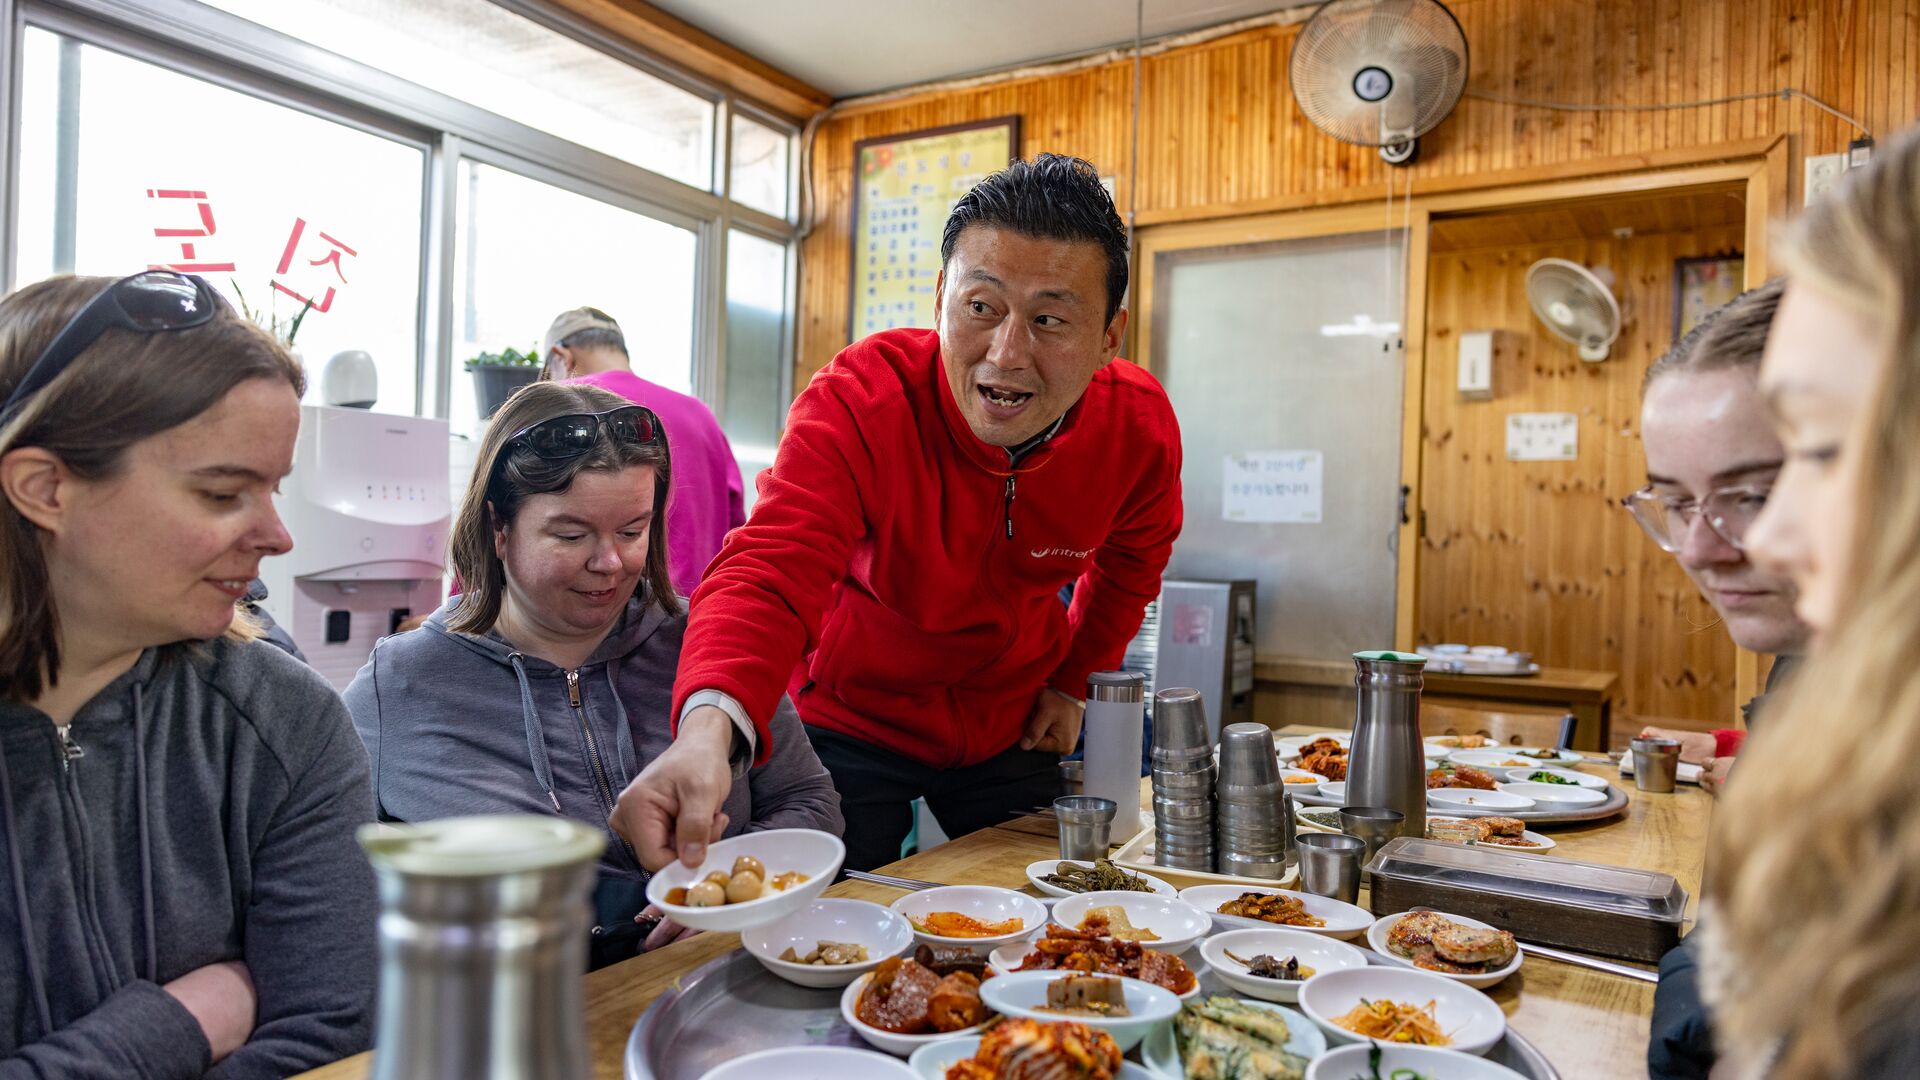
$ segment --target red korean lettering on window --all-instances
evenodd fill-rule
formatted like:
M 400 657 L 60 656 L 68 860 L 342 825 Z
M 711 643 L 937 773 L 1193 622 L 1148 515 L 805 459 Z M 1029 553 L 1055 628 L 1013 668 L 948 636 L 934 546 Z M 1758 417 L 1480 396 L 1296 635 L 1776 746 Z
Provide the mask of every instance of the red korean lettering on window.
M 337 294 L 336 286 L 327 280 L 324 268 L 329 267 L 341 286 L 347 283 L 341 259 L 342 255 L 357 257 L 357 251 L 341 241 L 316 228 L 313 233 L 329 248 L 318 258 L 307 259 L 302 256 L 307 268 L 297 272 L 302 280 L 289 284 L 285 280 L 294 269 L 296 255 L 300 254 L 301 242 L 309 224 L 305 219 L 296 217 L 294 224 L 278 264 L 272 288 L 303 304 L 311 304 L 314 312 L 323 313 L 328 312 Z M 324 295 L 316 297 L 312 295 L 324 284 Z M 319 249 L 319 245 L 312 245 L 307 250 L 311 252 Z M 307 279 L 313 279 L 315 283 L 310 285 Z
M 197 225 L 178 227 L 157 227 L 153 230 L 156 237 L 178 241 L 181 251 L 180 262 L 149 264 L 149 269 L 164 269 L 187 273 L 234 272 L 236 263 L 205 261 L 199 250 L 203 241 L 214 236 L 217 230 L 210 202 L 205 191 L 181 189 L 147 189 L 148 198 L 189 202 L 196 208 Z

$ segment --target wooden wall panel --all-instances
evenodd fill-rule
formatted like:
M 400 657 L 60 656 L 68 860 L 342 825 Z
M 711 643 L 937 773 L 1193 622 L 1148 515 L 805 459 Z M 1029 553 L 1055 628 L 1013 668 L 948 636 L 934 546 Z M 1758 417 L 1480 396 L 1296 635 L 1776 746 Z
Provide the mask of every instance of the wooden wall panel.
M 1470 42 L 1470 88 L 1518 98 L 1634 104 L 1737 95 L 1795 85 L 1862 119 L 1884 139 L 1920 115 L 1920 0 L 1450 0 Z M 1304 121 L 1285 83 L 1294 27 L 1259 30 L 1147 58 L 1143 73 L 1138 209 L 1142 225 L 1383 196 L 1389 171 L 1371 149 L 1335 143 Z M 1126 205 L 1131 62 L 847 111 L 820 126 L 812 170 L 817 192 L 814 230 L 803 245 L 796 386 L 846 344 L 852 145 L 855 140 L 1012 113 L 1023 116 L 1023 155 L 1051 150 L 1082 155 L 1120 178 L 1120 204 Z M 1697 109 L 1647 113 L 1566 113 L 1465 99 L 1451 118 L 1423 141 L 1421 159 L 1411 170 L 1393 173 L 1395 184 L 1461 180 L 1489 174 L 1787 134 L 1797 135 L 1790 169 L 1797 187 L 1801 154 L 1843 150 L 1852 132 L 1838 120 L 1802 102 L 1766 98 Z
M 1744 229 L 1736 224 L 1683 232 L 1435 252 L 1429 262 L 1427 349 L 1435 374 L 1426 387 L 1422 508 L 1427 515 L 1419 587 L 1422 639 L 1529 648 L 1542 665 L 1614 670 L 1623 678 L 1616 713 L 1725 724 L 1734 707 L 1734 649 L 1715 614 L 1674 561 L 1649 541 L 1615 501 L 1646 482 L 1638 434 L 1639 390 L 1646 367 L 1671 344 L 1673 262 L 1677 258 L 1739 250 Z M 1523 274 L 1533 261 L 1551 255 L 1613 270 L 1626 321 L 1609 361 L 1581 362 L 1574 349 L 1545 333 L 1527 306 Z M 1571 412 L 1579 415 L 1579 457 L 1573 462 L 1507 462 L 1504 423 L 1511 412 Z M 1464 401 L 1450 384 L 1459 333 L 1498 330 L 1494 400 Z

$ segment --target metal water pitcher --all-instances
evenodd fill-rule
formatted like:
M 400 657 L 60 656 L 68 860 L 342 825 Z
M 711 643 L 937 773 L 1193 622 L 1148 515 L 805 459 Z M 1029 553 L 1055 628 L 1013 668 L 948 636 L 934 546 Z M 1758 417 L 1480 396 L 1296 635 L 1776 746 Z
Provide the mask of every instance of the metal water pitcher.
M 1388 651 L 1354 652 L 1356 696 L 1356 712 L 1349 758 L 1346 805 L 1393 809 L 1405 815 L 1403 835 L 1424 837 L 1426 828 L 1425 756 L 1420 728 L 1419 709 L 1425 659 L 1417 654 Z
M 382 968 L 375 1039 L 374 1080 L 583 1080 L 590 1075 L 582 996 L 590 911 L 588 898 L 606 833 L 571 819 L 504 815 L 446 819 L 414 825 L 363 827 L 358 837 L 376 870 L 381 901 L 379 936 Z

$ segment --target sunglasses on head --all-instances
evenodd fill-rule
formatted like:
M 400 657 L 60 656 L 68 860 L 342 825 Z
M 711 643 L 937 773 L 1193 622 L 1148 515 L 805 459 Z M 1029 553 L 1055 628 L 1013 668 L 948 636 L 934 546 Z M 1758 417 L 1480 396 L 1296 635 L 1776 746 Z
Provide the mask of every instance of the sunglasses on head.
M 115 280 L 69 320 L 28 370 L 0 408 L 0 418 L 10 414 L 14 408 L 57 378 L 75 359 L 109 329 L 122 329 L 145 333 L 190 329 L 211 322 L 226 304 L 201 277 L 156 269 Z
M 603 429 L 616 444 L 649 445 L 659 441 L 660 427 L 656 416 L 644 406 L 628 405 L 601 413 L 568 414 L 537 422 L 521 429 L 504 441 L 492 468 L 496 476 L 501 464 L 511 452 L 523 448 L 545 461 L 566 461 L 589 453 L 599 441 Z

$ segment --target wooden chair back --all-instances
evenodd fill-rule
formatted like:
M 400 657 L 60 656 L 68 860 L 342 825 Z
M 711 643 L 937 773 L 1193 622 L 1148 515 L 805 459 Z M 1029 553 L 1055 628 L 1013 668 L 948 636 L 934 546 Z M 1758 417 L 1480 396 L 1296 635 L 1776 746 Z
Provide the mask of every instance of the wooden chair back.
M 1562 745 L 1563 737 L 1571 741 L 1575 717 L 1570 713 L 1555 711 L 1525 712 L 1427 700 L 1423 700 L 1421 707 L 1421 728 L 1423 736 L 1480 734 L 1501 745 L 1554 747 Z

